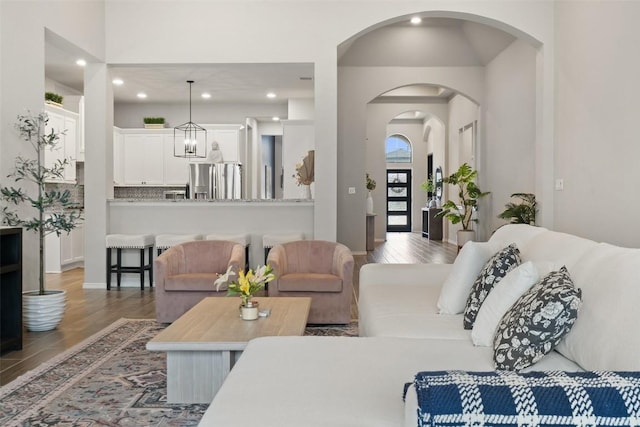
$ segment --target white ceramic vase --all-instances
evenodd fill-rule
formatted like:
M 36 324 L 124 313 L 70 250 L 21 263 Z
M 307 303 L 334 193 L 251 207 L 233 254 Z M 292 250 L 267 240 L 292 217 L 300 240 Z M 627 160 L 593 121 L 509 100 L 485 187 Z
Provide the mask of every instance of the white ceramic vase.
M 374 214 L 373 207 L 373 200 L 371 191 L 368 192 L 367 201 L 367 206 L 366 210 L 367 214 Z
M 63 318 L 66 305 L 66 291 L 60 290 L 47 290 L 44 295 L 40 295 L 38 291 L 28 291 L 23 293 L 23 318 L 26 328 L 30 331 L 48 331 L 56 328 Z
M 312 198 L 311 194 L 311 190 L 310 185 L 304 185 L 304 184 L 300 186 L 301 190 L 301 199 L 308 200 L 309 200 Z
M 259 302 L 250 300 L 245 304 L 241 304 L 240 309 L 240 317 L 244 320 L 254 320 L 258 319 L 259 313 Z

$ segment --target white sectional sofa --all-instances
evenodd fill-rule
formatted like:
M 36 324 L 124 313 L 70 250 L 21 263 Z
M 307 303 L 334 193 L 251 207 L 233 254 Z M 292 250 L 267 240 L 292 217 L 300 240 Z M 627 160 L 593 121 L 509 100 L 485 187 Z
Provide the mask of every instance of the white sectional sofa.
M 473 346 L 470 330 L 463 330 L 461 314 L 440 314 L 438 307 L 442 285 L 451 275 L 461 273 L 460 262 L 452 265 L 425 264 L 421 265 L 368 264 L 360 272 L 359 320 L 360 338 L 332 337 L 273 337 L 257 339 L 249 344 L 205 414 L 200 425 L 241 427 L 258 425 L 274 427 L 303 426 L 358 426 L 379 427 L 415 426 L 417 402 L 414 392 L 410 389 L 405 403 L 402 399 L 403 386 L 419 371 L 448 370 L 489 371 L 494 369 L 493 347 Z M 640 325 L 636 313 L 640 298 L 640 249 L 626 249 L 540 228 L 523 225 L 508 225 L 497 230 L 486 245 L 497 250 L 514 242 L 519 249 L 522 261 L 550 262 L 567 267 L 576 287 L 582 289 L 582 306 L 574 327 L 557 348 L 529 369 L 534 370 L 640 370 Z

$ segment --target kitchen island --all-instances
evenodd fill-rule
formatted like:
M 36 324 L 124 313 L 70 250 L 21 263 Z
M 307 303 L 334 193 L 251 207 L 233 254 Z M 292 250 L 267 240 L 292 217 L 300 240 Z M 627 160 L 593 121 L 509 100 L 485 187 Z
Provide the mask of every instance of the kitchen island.
M 296 232 L 303 233 L 306 239 L 312 239 L 314 227 L 314 200 L 285 199 L 275 200 L 221 200 L 199 199 L 174 200 L 142 199 L 109 199 L 108 203 L 109 219 L 108 233 L 139 234 L 200 234 L 204 235 L 218 233 L 234 234 L 245 233 L 251 235 L 250 256 L 251 267 L 264 263 L 264 254 L 261 237 L 265 234 L 289 233 Z M 139 286 L 136 275 L 124 275 L 123 285 Z M 133 253 L 126 255 L 137 256 Z

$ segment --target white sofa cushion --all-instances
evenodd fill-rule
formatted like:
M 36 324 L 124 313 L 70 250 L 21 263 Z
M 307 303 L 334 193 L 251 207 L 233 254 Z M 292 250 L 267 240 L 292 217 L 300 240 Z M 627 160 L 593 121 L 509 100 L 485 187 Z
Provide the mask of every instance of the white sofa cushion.
M 265 337 L 251 341 L 231 371 L 200 422 L 200 426 L 213 426 L 252 427 L 256 425 L 287 427 L 363 426 L 374 427 L 396 427 L 402 423 L 405 405 L 401 397 L 404 384 L 411 381 L 418 371 L 455 369 L 481 371 L 492 370 L 492 352 L 489 348 L 473 346 L 470 340 L 441 340 L 394 338 L 300 337 Z M 576 366 L 555 353 L 539 363 L 541 369 L 576 370 Z M 251 416 L 246 413 L 247 401 L 250 407 Z
M 392 265 L 368 264 L 361 268 L 358 308 L 359 318 L 359 335 L 370 337 L 378 336 L 420 338 L 469 339 L 469 332 L 462 329 L 462 315 L 439 315 L 435 302 L 440 294 L 441 283 L 451 270 L 451 264 L 418 264 L 408 265 L 396 264 Z
M 572 330 L 558 346 L 557 350 L 587 370 L 640 370 L 640 337 L 638 315 L 638 306 L 640 302 L 640 249 L 633 249 L 618 247 L 604 243 L 600 243 L 583 256 L 576 264 L 572 272 L 572 277 L 576 286 L 582 289 L 583 304 L 580 313 Z
M 520 297 L 525 292 L 531 288 L 539 279 L 538 268 L 530 261 L 522 264 L 511 271 L 494 287 L 484 301 L 479 311 L 472 329 L 471 336 L 474 345 L 479 346 L 493 346 L 493 341 L 496 329 L 500 320 L 509 309 Z
M 495 231 L 492 235 L 489 240 L 497 249 L 508 245 L 514 243 L 520 248 L 527 242 L 536 236 L 544 232 L 549 231 L 545 228 L 527 225 L 525 224 L 506 224 Z
M 484 265 L 499 248 L 488 242 L 467 242 L 460 251 L 453 264 L 451 272 L 444 282 L 437 304 L 440 314 L 458 314 L 463 312 L 473 284 Z
M 478 313 L 485 299 L 490 293 L 495 285 L 499 283 L 509 272 L 518 266 L 521 262 L 519 251 L 516 244 L 512 243 L 496 253 L 486 262 L 475 281 L 468 296 L 463 316 L 463 327 L 468 330 L 472 329 L 474 323 Z
M 524 243 L 519 247 L 522 261 L 552 261 L 557 264 L 566 266 L 571 274 L 575 263 L 589 250 L 597 245 L 597 242 L 576 236 L 564 233 L 551 231 L 540 233 Z

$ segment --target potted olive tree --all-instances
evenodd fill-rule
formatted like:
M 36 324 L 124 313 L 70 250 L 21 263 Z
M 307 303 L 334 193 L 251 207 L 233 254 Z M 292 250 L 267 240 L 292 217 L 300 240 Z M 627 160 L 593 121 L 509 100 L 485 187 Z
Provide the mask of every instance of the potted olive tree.
M 53 129 L 46 131 L 48 116 L 45 112 L 35 115 L 19 115 L 16 127 L 22 141 L 29 143 L 35 153 L 35 158 L 16 157 L 14 170 L 6 177 L 13 178 L 15 183 L 30 183 L 28 190 L 11 186 L 0 186 L 0 194 L 2 222 L 5 225 L 23 227 L 27 230 L 37 233 L 39 240 L 39 290 L 23 292 L 24 321 L 27 328 L 32 331 L 43 331 L 54 329 L 62 319 L 66 302 L 66 290 L 45 290 L 45 264 L 44 251 L 45 235 L 52 233 L 59 235 L 63 232 L 69 233 L 82 220 L 80 207 L 73 201 L 69 190 L 60 191 L 56 189 L 47 190 L 45 183 L 50 179 L 62 179 L 65 167 L 70 164 L 69 159 L 59 160 L 49 167 L 44 166 L 44 149 L 54 150 L 64 132 Z M 35 215 L 30 217 L 15 210 L 20 205 L 25 205 L 35 210 Z
M 475 240 L 475 230 L 472 229 L 472 223 L 477 222 L 477 218 L 473 218 L 473 213 L 477 208 L 479 199 L 491 193 L 489 192 L 482 192 L 475 182 L 478 172 L 474 170 L 467 163 L 463 163 L 456 172 L 447 177 L 443 178 L 443 183 L 457 186 L 459 202 L 457 203 L 452 200 L 447 200 L 442 206 L 443 210 L 437 215 L 444 217 L 453 224 L 461 224 L 462 229 L 457 231 L 457 244 L 460 249 L 467 241 Z

